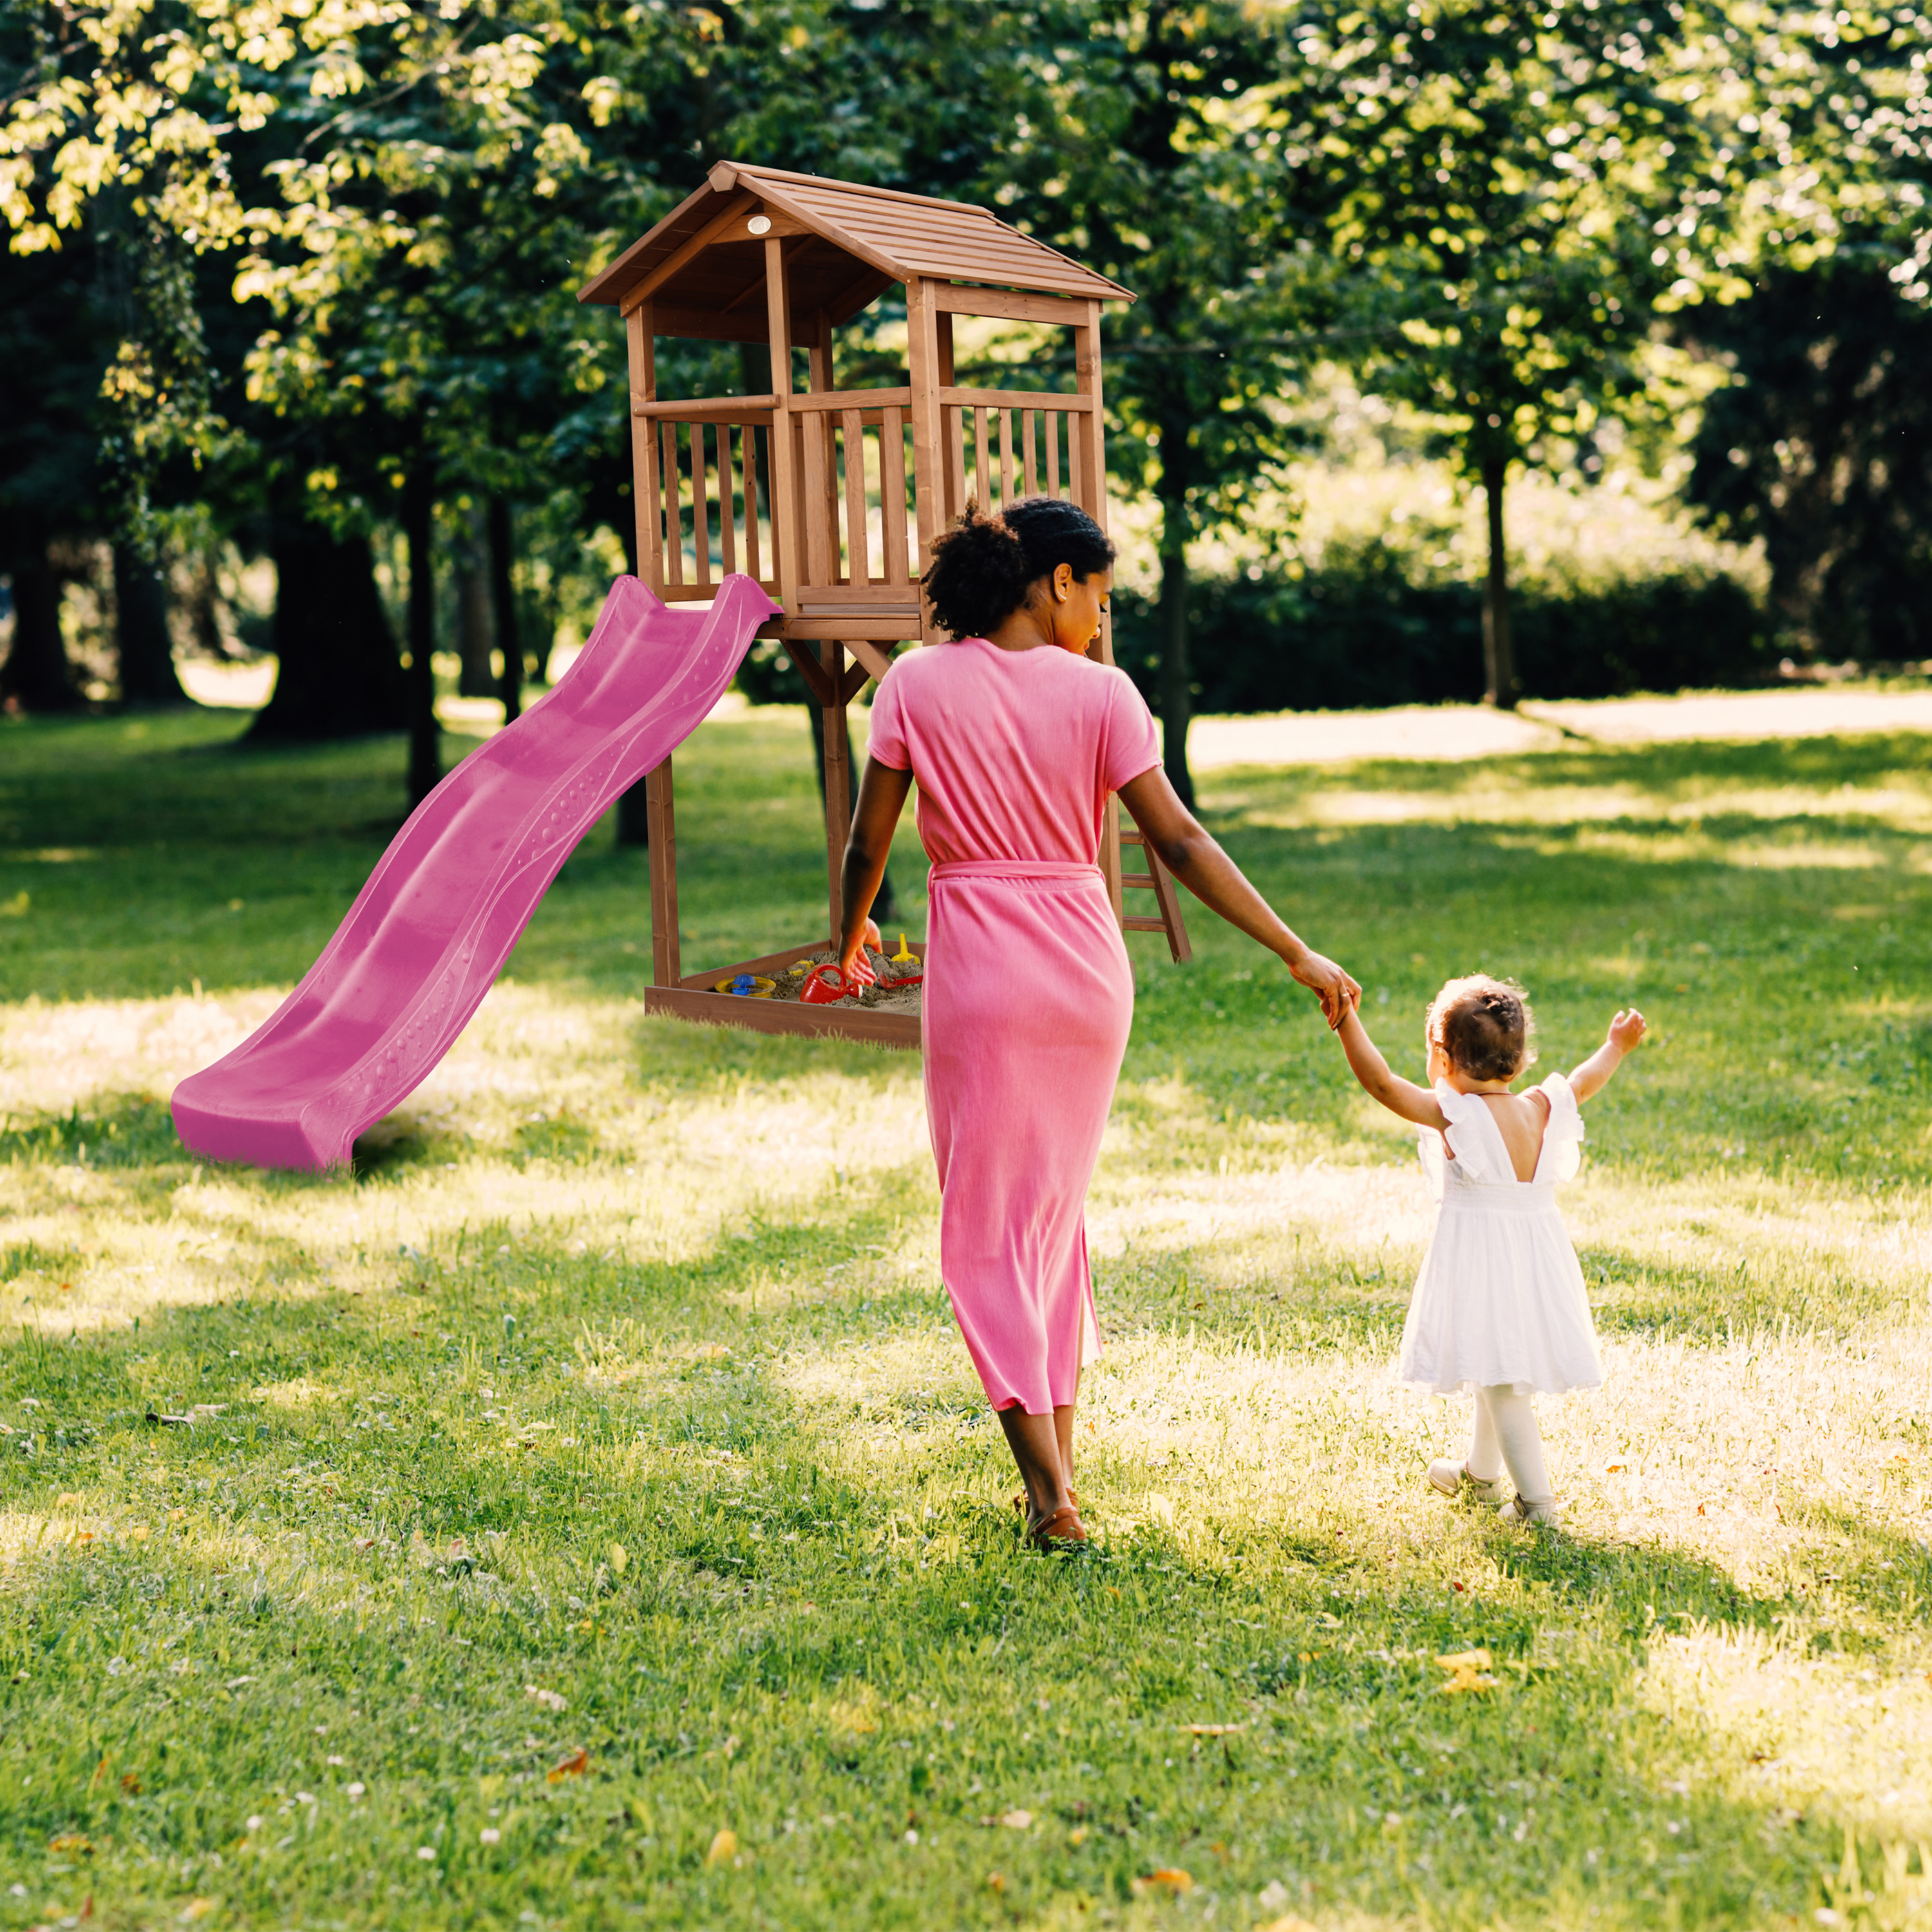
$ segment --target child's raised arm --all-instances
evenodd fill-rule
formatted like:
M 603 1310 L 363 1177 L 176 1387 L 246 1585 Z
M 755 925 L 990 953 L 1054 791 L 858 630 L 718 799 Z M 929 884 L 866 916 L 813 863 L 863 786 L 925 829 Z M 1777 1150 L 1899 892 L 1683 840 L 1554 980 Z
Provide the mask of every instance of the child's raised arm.
M 1568 1080 L 1578 1103 L 1586 1102 L 1606 1085 L 1628 1052 L 1634 1049 L 1646 1034 L 1646 1023 L 1640 1010 L 1619 1010 L 1610 1024 L 1604 1044 L 1571 1072 Z
M 1372 1099 L 1400 1118 L 1442 1131 L 1448 1123 L 1430 1090 L 1394 1074 L 1368 1035 L 1352 1004 L 1336 1030 L 1352 1070 L 1360 1084 Z

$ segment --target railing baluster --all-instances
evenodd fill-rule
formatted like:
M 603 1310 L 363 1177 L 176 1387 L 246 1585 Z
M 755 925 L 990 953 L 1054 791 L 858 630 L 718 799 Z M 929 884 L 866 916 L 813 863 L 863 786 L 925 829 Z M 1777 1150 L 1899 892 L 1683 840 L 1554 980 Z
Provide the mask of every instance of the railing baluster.
M 974 409 L 975 473 L 975 494 L 982 513 L 991 514 L 992 506 L 990 501 L 992 481 L 987 410 L 982 406 Z
M 1030 498 L 1040 494 L 1036 454 L 1036 411 L 1028 410 L 1022 413 L 1022 436 L 1024 492 Z
M 668 584 L 681 586 L 685 581 L 677 424 L 667 418 L 662 424 L 662 468 L 664 500 L 666 576 Z
M 1001 509 L 1009 507 L 1014 500 L 1013 411 L 1003 407 L 997 411 L 999 424 L 1001 476 Z
M 889 584 L 903 584 L 908 580 L 908 516 L 904 478 L 904 414 L 895 406 L 883 412 L 880 441 L 880 504 L 885 579 Z
M 1070 414 L 1066 418 L 1067 424 L 1069 500 L 1078 505 L 1082 500 L 1082 470 L 1080 430 L 1081 420 Z
M 842 412 L 847 550 L 847 580 L 855 586 L 871 581 L 866 518 L 866 472 L 864 434 L 860 411 L 849 408 Z
M 757 424 L 748 424 L 744 426 L 743 442 L 744 524 L 747 574 L 756 580 L 760 578 L 759 517 L 757 492 L 757 440 L 760 432 Z
M 1060 427 L 1064 416 L 1060 412 L 1046 412 L 1043 413 L 1046 468 L 1046 494 L 1056 499 L 1060 495 Z
M 950 524 L 963 512 L 967 493 L 964 447 L 966 423 L 964 407 L 949 407 L 944 412 L 947 427 L 951 478 L 950 500 L 946 507 L 946 521 Z
M 712 582 L 710 520 L 710 488 L 705 444 L 705 425 L 694 422 L 691 427 L 691 457 L 695 581 L 699 586 L 708 586 Z
M 737 567 L 736 535 L 736 497 L 732 454 L 732 424 L 722 422 L 718 425 L 718 442 L 720 526 L 723 574 L 728 576 L 736 573 Z

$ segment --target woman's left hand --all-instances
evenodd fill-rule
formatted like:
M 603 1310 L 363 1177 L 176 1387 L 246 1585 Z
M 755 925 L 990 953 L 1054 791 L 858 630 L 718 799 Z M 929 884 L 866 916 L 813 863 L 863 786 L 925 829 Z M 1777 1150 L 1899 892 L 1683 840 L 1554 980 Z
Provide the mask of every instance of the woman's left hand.
M 868 917 L 858 939 L 846 950 L 840 961 L 840 968 L 846 984 L 864 986 L 876 983 L 878 976 L 866 956 L 867 951 L 883 952 L 883 944 L 880 930 Z
M 1308 950 L 1287 962 L 1294 979 L 1316 994 L 1331 1030 L 1338 1028 L 1360 998 L 1362 988 L 1345 970 L 1323 956 Z

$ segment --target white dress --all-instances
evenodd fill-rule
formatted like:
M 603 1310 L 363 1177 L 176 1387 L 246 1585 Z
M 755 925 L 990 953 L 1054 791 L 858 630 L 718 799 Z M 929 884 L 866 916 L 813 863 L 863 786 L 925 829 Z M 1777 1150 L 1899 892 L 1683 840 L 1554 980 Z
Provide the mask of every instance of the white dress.
M 1402 1382 L 1444 1395 L 1506 1384 L 1520 1394 L 1598 1388 L 1604 1378 L 1584 1280 L 1556 1201 L 1556 1183 L 1575 1178 L 1586 1130 L 1568 1078 L 1558 1072 L 1540 1083 L 1550 1110 L 1533 1179 L 1519 1180 L 1498 1124 L 1486 1101 L 1438 1081 L 1433 1092 L 1446 1120 L 1450 1159 L 1444 1159 L 1442 1135 L 1426 1129 L 1419 1139 L 1423 1163 L 1438 1208 L 1438 1221 L 1413 1291 L 1402 1339 L 1398 1373 Z

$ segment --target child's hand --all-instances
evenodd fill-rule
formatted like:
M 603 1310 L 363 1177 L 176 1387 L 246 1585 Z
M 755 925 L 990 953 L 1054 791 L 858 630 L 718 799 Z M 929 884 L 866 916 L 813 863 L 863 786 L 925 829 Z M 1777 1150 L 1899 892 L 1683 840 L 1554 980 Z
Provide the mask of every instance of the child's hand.
M 1609 1026 L 1606 1039 L 1623 1054 L 1634 1049 L 1645 1036 L 1648 1028 L 1643 1015 L 1636 1009 L 1618 1010 Z

